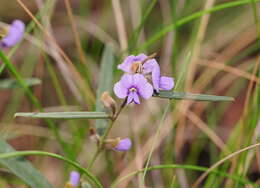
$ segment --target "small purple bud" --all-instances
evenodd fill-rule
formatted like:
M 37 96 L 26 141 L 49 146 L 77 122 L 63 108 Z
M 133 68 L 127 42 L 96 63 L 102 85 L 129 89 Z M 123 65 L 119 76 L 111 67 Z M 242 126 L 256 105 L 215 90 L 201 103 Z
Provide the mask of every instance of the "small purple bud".
M 74 171 L 73 170 L 70 174 L 70 179 L 69 183 L 75 188 L 77 187 L 80 181 L 80 174 L 78 172 Z
M 0 41 L 0 47 L 4 48 L 8 48 L 13 46 L 20 41 L 23 37 L 25 28 L 25 24 L 22 21 L 18 20 L 14 20 L 10 26 L 9 26 L 7 35 Z
M 121 139 L 118 143 L 116 147 L 114 149 L 118 151 L 127 151 L 131 148 L 132 144 L 131 140 L 128 138 L 124 138 L 126 139 Z

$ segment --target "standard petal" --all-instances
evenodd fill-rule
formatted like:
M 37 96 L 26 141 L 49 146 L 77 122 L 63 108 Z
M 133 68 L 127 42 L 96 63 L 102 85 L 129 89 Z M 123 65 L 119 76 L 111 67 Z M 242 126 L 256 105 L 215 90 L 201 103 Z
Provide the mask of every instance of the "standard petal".
M 150 98 L 153 94 L 153 87 L 150 83 L 146 82 L 147 83 L 142 86 L 143 87 L 138 87 L 138 93 L 145 99 L 146 99 Z
M 141 87 L 147 83 L 147 79 L 141 74 L 134 74 L 132 77 L 132 81 L 133 79 L 132 84 L 135 85 L 137 87 Z
M 126 57 L 124 61 L 122 61 L 124 62 L 120 64 L 116 67 L 119 69 L 125 72 L 130 73 L 131 73 L 131 67 L 135 60 L 135 56 L 131 55 L 131 56 Z
M 135 104 L 140 104 L 140 102 L 137 92 L 134 92 L 133 95 L 133 100 Z
M 142 61 L 146 59 L 148 57 L 144 54 L 142 53 L 140 54 L 136 56 L 135 56 L 134 60 L 137 61 Z
M 124 87 L 121 82 L 123 81 L 121 81 L 117 82 L 114 86 L 114 92 L 118 98 L 125 98 L 127 95 L 127 88 Z
M 124 86 L 125 88 L 129 88 L 133 85 L 134 81 L 133 76 L 135 75 L 129 74 L 125 73 L 127 74 L 125 74 L 122 76 L 120 81 L 123 87 Z
M 162 76 L 160 79 L 160 83 L 159 86 L 160 90 L 171 90 L 174 86 L 174 79 L 171 77 Z
M 130 92 L 127 99 L 127 104 L 131 104 L 129 103 L 133 102 L 134 98 L 134 96 L 133 92 Z

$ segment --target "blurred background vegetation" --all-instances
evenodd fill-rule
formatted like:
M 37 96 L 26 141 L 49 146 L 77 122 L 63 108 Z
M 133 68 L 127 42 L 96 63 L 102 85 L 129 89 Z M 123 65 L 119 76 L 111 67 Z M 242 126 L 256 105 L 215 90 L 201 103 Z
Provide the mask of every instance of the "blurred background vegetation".
M 115 0 L 106 1 L 96 0 L 34 0 L 26 1 L 14 0 L 10 1 L 0 0 L 1 27 L 15 19 L 20 19 L 27 23 L 27 32 L 24 40 L 17 47 L 6 51 L 17 71 L 23 78 L 36 77 L 41 80 L 41 85 L 30 87 L 44 111 L 95 111 L 97 89 L 101 75 L 101 65 L 110 62 L 114 84 L 122 73 L 115 68 L 127 55 L 143 53 L 150 54 L 156 52 L 163 74 L 175 78 L 175 90 L 189 92 L 231 96 L 235 98 L 235 102 L 200 102 L 171 100 L 167 115 L 163 117 L 168 101 L 164 99 L 153 98 L 138 105 L 132 105 L 123 110 L 109 137 L 130 137 L 133 141 L 133 148 L 127 153 L 107 151 L 99 157 L 92 171 L 106 187 L 110 187 L 113 182 L 133 171 L 143 168 L 152 150 L 150 165 L 169 164 L 192 165 L 209 167 L 227 155 L 240 149 L 258 142 L 260 130 L 260 88 L 259 54 L 260 44 L 260 28 L 258 14 L 260 4 L 253 0 Z M 55 120 L 51 126 L 47 121 L 13 117 L 16 112 L 37 112 L 40 108 L 32 104 L 30 97 L 26 97 L 24 89 L 15 89 L 3 89 L 0 93 L 0 134 L 17 150 L 43 150 L 63 155 L 84 165 L 90 160 L 96 147 L 89 137 L 88 130 L 95 125 L 95 121 L 81 120 Z M 252 149 L 225 161 L 217 170 L 234 175 L 240 179 L 260 185 L 260 150 Z M 148 171 L 145 183 L 147 187 L 190 187 L 202 172 L 179 168 Z M 30 157 L 28 158 L 55 187 L 63 187 L 71 167 L 55 159 L 43 157 Z M 244 187 L 244 185 L 219 175 L 211 174 L 205 178 L 203 187 Z M 22 181 L 3 168 L 0 173 L 0 187 L 26 187 Z M 121 182 L 117 187 L 143 187 L 142 173 Z M 1 73 L 1 79 L 14 78 L 6 67 Z M 32 18 L 36 19 L 40 22 L 36 25 Z M 108 89 L 112 90 L 113 85 L 107 85 Z

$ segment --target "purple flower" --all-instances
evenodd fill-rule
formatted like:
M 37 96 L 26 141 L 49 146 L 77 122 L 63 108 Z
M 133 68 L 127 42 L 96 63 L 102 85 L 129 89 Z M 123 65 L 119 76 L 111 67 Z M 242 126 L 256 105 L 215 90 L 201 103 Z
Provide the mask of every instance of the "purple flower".
M 21 40 L 24 34 L 25 26 L 25 25 L 22 21 L 18 20 L 14 20 L 8 29 L 7 35 L 0 41 L 0 46 L 3 48 L 8 48 L 13 46 Z
M 120 139 L 120 140 L 117 145 L 118 146 L 114 147 L 115 150 L 120 151 L 127 151 L 131 148 L 132 144 L 130 139 L 128 138 L 124 138 L 126 139 Z
M 133 73 L 131 74 L 139 73 L 144 75 L 151 74 L 152 74 L 152 82 L 155 90 L 158 91 L 159 91 L 160 73 L 160 69 L 159 65 L 155 59 L 153 58 L 146 61 L 145 60 L 149 57 L 144 54 L 140 54 L 136 56 L 133 56 L 133 55 L 126 57 L 126 58 L 123 62 L 123 63 L 118 65 L 118 69 L 122 70 L 127 73 Z
M 161 90 L 171 90 L 174 86 L 174 79 L 171 77 L 162 76 L 160 77 L 159 88 Z
M 151 97 L 153 93 L 153 89 L 152 85 L 148 83 L 148 82 L 144 76 L 140 74 L 124 74 L 119 82 L 116 83 L 114 87 L 114 91 L 118 98 L 126 98 L 127 96 L 127 104 L 129 104 L 132 102 L 134 102 L 136 104 L 140 104 L 139 96 L 140 96 L 145 99 L 147 99 Z
M 80 174 L 78 172 L 74 171 L 73 170 L 70 174 L 70 179 L 69 183 L 75 188 L 77 187 L 80 181 Z

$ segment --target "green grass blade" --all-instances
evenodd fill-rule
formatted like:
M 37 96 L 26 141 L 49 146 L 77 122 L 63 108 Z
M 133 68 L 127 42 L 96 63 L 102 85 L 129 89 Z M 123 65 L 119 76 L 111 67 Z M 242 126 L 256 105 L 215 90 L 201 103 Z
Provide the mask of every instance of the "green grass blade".
M 161 91 L 157 94 L 152 95 L 155 97 L 171 99 L 182 100 L 188 100 L 205 101 L 214 101 L 212 102 L 219 101 L 234 101 L 234 98 L 226 96 L 217 96 L 213 95 L 197 94 L 183 92 L 167 91 Z
M 212 8 L 207 10 L 199 11 L 195 13 L 185 17 L 179 20 L 174 24 L 169 25 L 162 29 L 158 32 L 152 36 L 151 36 L 149 40 L 139 47 L 138 50 L 141 51 L 145 49 L 154 43 L 165 35 L 169 32 L 183 25 L 200 17 L 206 14 L 212 13 L 218 11 L 228 8 L 245 5 L 251 3 L 251 0 L 236 0 L 238 1 L 234 1 L 226 3 L 225 3 L 215 6 Z M 255 0 L 255 2 L 259 2 L 260 0 Z
M 129 45 L 129 52 L 132 53 L 134 52 L 134 49 L 136 45 L 141 31 L 145 23 L 145 22 L 151 13 L 157 2 L 157 0 L 152 0 L 152 1 L 148 3 L 148 5 L 145 9 L 145 11 L 138 26 L 137 26 L 133 32 L 134 33 L 130 36 Z
M 24 91 L 27 95 L 30 100 L 34 105 L 35 107 L 41 111 L 43 111 L 43 108 L 42 108 L 40 103 L 36 97 L 30 89 L 26 84 L 26 83 L 19 72 L 17 70 L 15 67 L 8 58 L 3 52 L 4 51 L 0 50 L 0 58 L 2 61 L 6 66 L 9 71 L 15 78 L 21 86 Z M 53 132 L 55 136 L 63 148 L 66 155 L 71 157 L 70 147 L 68 145 L 64 140 L 60 137 L 59 132 L 57 128 L 51 120 L 47 119 L 46 118 L 46 122 Z
M 21 86 L 17 80 L 11 79 L 2 79 L 4 80 L 0 80 L 0 89 L 8 89 L 21 88 Z M 35 85 L 41 84 L 41 80 L 37 78 L 26 78 L 28 79 L 24 79 L 24 81 L 27 87 Z
M 96 111 L 103 111 L 105 110 L 102 103 L 101 104 L 100 98 L 103 92 L 106 91 L 110 92 L 112 90 L 113 80 L 113 69 L 115 61 L 114 57 L 114 53 L 112 49 L 109 45 L 106 45 L 102 56 L 101 65 L 100 77 L 97 92 L 96 107 Z M 96 125 L 97 132 L 101 135 L 103 134 L 108 124 L 108 120 L 97 120 L 95 125 Z
M 82 167 L 81 166 L 80 164 L 73 161 L 60 155 L 52 153 L 41 151 L 19 151 L 7 150 L 7 152 L 0 154 L 0 161 L 9 158 L 25 156 L 33 155 L 46 156 L 52 157 L 63 161 L 73 166 L 78 169 L 81 173 L 85 174 L 88 178 L 90 180 L 99 188 L 103 188 L 103 187 L 99 180 L 86 169 Z M 40 187 L 32 187 L 35 188 L 42 188 Z M 43 188 L 48 188 L 47 186 Z M 21 160 L 21 158 L 18 159 Z
M 28 161 L 23 158 L 15 158 L 9 159 L 5 158 L 5 159 L 0 157 L 0 164 L 4 166 L 21 179 L 32 188 L 52 188 L 52 187 L 48 181 L 41 175 L 39 171 L 34 168 Z M 4 141 L 0 139 L 0 156 L 2 156 L 6 154 L 6 153 L 13 152 L 15 151 L 11 146 Z
M 20 116 L 24 117 L 39 118 L 56 119 L 109 119 L 110 117 L 110 115 L 104 112 L 45 112 L 47 113 L 41 112 L 43 113 L 39 112 L 40 113 L 35 112 L 37 113 L 16 113 L 15 116 L 16 117 Z
M 204 167 L 192 165 L 184 165 L 170 164 L 168 165 L 160 165 L 154 166 L 147 168 L 147 171 L 163 169 L 178 169 L 176 168 L 191 170 L 204 172 L 208 170 L 209 169 Z M 213 170 L 210 172 L 212 173 L 233 179 L 244 184 L 250 184 L 254 186 L 252 187 L 256 187 L 258 186 L 249 181 L 241 177 L 226 173 L 221 171 Z M 145 169 L 141 169 L 128 174 L 112 184 L 111 187 L 112 188 L 118 187 L 118 184 L 128 178 L 136 175 L 145 171 Z

